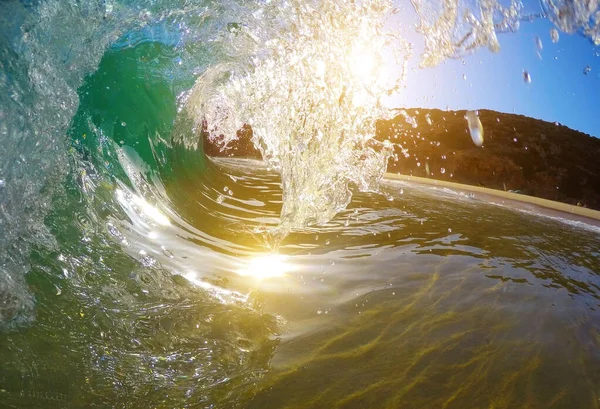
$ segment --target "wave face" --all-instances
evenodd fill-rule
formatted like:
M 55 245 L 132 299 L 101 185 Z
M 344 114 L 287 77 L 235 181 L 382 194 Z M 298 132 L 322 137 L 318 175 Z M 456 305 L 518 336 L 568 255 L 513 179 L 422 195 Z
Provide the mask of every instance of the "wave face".
M 290 334 L 307 333 L 318 326 L 312 318 L 317 303 L 320 317 L 339 307 L 343 318 L 354 301 L 390 283 L 369 268 L 374 280 L 360 279 L 364 259 L 392 266 L 387 252 L 425 257 L 469 256 L 475 265 L 486 254 L 507 244 L 507 231 L 493 231 L 500 244 L 461 243 L 460 235 L 448 234 L 448 225 L 469 227 L 470 204 L 407 194 L 380 184 L 391 146 L 373 141 L 375 120 L 397 114 L 383 106 L 384 97 L 401 91 L 406 60 L 412 51 L 399 26 L 402 17 L 392 0 L 320 2 L 316 1 L 22 1 L 0 2 L 0 335 L 1 399 L 14 407 L 56 407 L 56 401 L 75 407 L 138 407 L 151 401 L 156 407 L 237 407 L 258 392 L 278 347 Z M 515 267 L 539 287 L 535 297 L 548 302 L 551 288 L 564 289 L 559 298 L 565 307 L 571 298 L 586 306 L 598 297 L 596 276 L 591 275 L 598 261 L 595 232 L 556 226 L 556 232 L 536 249 L 527 247 L 528 233 L 516 233 L 517 249 L 496 259 L 494 280 L 504 283 L 516 279 L 502 268 Z M 520 2 L 415 1 L 426 43 L 423 65 L 431 65 L 486 47 L 497 51 L 496 33 L 518 29 L 519 21 L 533 16 Z M 599 43 L 594 2 L 543 2 L 540 14 L 565 32 L 578 32 Z M 246 123 L 253 127 L 253 142 L 266 162 L 213 161 L 203 154 L 203 140 L 226 147 Z M 587 340 L 597 329 L 594 313 L 587 311 L 573 325 L 575 335 Z M 560 259 L 550 253 L 571 235 L 577 237 L 572 258 Z M 455 219 L 444 221 L 445 209 L 463 206 Z M 510 211 L 488 219 L 489 232 Z M 284 290 L 268 286 L 270 277 L 283 281 Z M 422 222 L 434 221 L 432 231 L 422 233 Z

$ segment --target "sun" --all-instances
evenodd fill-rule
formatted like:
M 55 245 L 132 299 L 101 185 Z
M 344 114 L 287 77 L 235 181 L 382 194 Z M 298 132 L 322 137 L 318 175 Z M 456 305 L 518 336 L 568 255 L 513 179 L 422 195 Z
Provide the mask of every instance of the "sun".
M 354 47 L 353 48 L 350 57 L 351 70 L 353 75 L 356 79 L 364 84 L 367 84 L 376 80 L 376 74 L 375 72 L 377 67 L 376 60 L 376 56 L 373 52 L 369 50 L 363 45 L 359 45 Z

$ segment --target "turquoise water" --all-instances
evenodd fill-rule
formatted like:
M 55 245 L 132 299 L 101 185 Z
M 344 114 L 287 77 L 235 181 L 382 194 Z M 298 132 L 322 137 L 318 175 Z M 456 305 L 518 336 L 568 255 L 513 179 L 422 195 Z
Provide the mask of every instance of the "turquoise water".
M 19 408 L 332 408 L 420 408 L 424 407 L 475 408 L 597 408 L 600 404 L 600 259 L 598 226 L 503 208 L 468 195 L 387 181 L 373 193 L 370 184 L 343 174 L 345 167 L 334 168 L 331 198 L 333 217 L 320 224 L 293 228 L 285 238 L 277 228 L 284 203 L 294 200 L 280 175 L 312 174 L 297 161 L 293 172 L 276 172 L 276 166 L 249 161 L 211 160 L 203 154 L 196 120 L 185 107 L 196 80 L 209 67 L 242 58 L 226 46 L 239 26 L 236 18 L 263 10 L 263 4 L 214 3 L 114 3 L 6 2 L 0 5 L 0 136 L 0 207 L 0 407 Z M 311 140 L 297 157 L 310 160 L 306 168 L 328 162 L 318 151 L 327 149 Z M 335 94 L 334 115 L 354 110 Z M 377 169 L 375 165 L 357 166 L 352 157 L 350 171 Z M 313 198 L 329 197 L 325 186 L 319 185 Z M 301 124 L 323 118 L 303 116 Z M 347 188 L 354 195 L 345 207 Z M 376 154 L 357 160 L 377 160 Z

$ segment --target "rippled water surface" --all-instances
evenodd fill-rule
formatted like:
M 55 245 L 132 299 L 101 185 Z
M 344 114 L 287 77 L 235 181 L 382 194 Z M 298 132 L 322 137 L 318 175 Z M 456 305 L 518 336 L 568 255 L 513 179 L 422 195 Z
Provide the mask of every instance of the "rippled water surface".
M 213 163 L 203 178 L 163 186 L 173 206 L 182 211 L 163 225 L 146 219 L 133 200 L 129 218 L 110 221 L 104 242 L 92 244 L 117 250 L 122 246 L 132 256 L 105 256 L 103 274 L 91 269 L 86 258 L 64 259 L 60 254 L 36 253 L 28 281 L 37 301 L 36 324 L 26 329 L 2 334 L 2 399 L 8 407 L 147 407 L 149 402 L 156 407 L 466 407 L 596 407 L 598 403 L 600 325 L 599 230 L 494 206 L 468 196 L 397 182 L 384 183 L 393 201 L 376 194 L 359 194 L 348 208 L 325 226 L 293 232 L 280 245 L 277 256 L 261 243 L 257 230 L 276 222 L 281 199 L 278 177 L 258 163 L 229 161 Z

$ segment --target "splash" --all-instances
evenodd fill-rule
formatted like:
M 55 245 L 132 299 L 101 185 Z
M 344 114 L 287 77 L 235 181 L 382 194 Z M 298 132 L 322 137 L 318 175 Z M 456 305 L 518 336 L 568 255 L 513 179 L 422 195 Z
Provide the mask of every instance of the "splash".
M 562 31 L 568 33 L 574 33 L 579 32 L 590 39 L 596 45 L 600 45 L 600 19 L 599 10 L 600 6 L 597 1 L 581 1 L 559 0 L 542 0 L 540 3 L 545 15 L 551 21 Z M 558 35 L 555 40 L 558 41 Z
M 551 40 L 557 43 L 559 36 L 558 30 L 568 33 L 580 33 L 588 38 L 596 45 L 600 45 L 600 32 L 599 5 L 597 1 L 541 0 L 539 9 L 518 0 L 499 1 L 495 0 L 466 1 L 462 0 L 412 0 L 412 4 L 419 15 L 420 23 L 418 29 L 425 37 L 425 50 L 420 64 L 425 67 L 435 66 L 448 58 L 460 58 L 484 47 L 493 52 L 500 52 L 498 33 L 515 32 L 519 29 L 521 22 L 528 21 L 538 18 L 547 18 L 557 26 L 551 30 Z
M 328 221 L 349 203 L 352 195 L 349 185 L 355 185 L 361 191 L 378 191 L 378 181 L 385 171 L 386 160 L 391 153 L 390 146 L 374 141 L 376 119 L 390 115 L 381 102 L 384 96 L 398 91 L 402 78 L 402 63 L 410 53 L 410 48 L 403 38 L 386 29 L 386 23 L 393 12 L 390 1 L 378 0 L 359 2 L 280 2 L 262 11 L 260 24 L 242 24 L 243 29 L 231 38 L 235 49 L 247 48 L 246 38 L 253 38 L 257 50 L 245 64 L 219 66 L 199 78 L 186 106 L 198 125 L 208 131 L 209 138 L 229 140 L 235 137 L 235 131 L 245 124 L 252 125 L 254 142 L 270 166 L 282 174 L 283 204 L 280 227 L 283 231 Z M 225 80 L 215 85 L 215 76 Z

